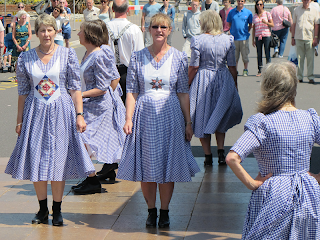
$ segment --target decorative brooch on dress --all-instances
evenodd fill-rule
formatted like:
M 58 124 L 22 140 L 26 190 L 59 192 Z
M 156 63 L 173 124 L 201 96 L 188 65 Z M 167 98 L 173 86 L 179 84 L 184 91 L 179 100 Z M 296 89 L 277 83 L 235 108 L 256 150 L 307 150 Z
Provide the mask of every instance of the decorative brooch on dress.
M 152 85 L 152 89 L 157 89 L 155 90 L 162 89 L 162 86 L 166 84 L 162 83 L 162 79 L 160 79 L 157 77 L 156 79 L 152 79 L 152 82 L 149 83 Z

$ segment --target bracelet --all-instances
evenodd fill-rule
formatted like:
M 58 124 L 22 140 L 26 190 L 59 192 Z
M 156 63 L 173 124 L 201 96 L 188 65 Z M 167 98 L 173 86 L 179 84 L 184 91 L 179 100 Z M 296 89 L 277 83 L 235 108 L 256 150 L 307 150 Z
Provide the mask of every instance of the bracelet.
M 186 122 L 186 125 L 190 124 L 191 126 L 193 122 L 191 120 L 190 122 Z
M 17 127 L 23 124 L 21 123 L 23 122 L 20 123 L 15 126 Z
M 84 116 L 84 112 L 79 112 L 78 114 L 77 112 L 77 117 L 79 115 Z

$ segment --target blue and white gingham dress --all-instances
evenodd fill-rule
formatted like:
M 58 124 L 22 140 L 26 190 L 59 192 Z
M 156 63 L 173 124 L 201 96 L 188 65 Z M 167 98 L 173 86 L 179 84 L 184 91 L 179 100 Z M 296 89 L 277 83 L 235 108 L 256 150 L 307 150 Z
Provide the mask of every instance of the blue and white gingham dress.
M 310 166 L 310 159 L 312 148 L 315 143 L 320 144 L 320 119 L 314 108 L 307 111 L 303 110 L 298 110 L 289 112 L 280 110 L 270 114 L 266 115 L 259 113 L 250 117 L 245 125 L 245 132 L 231 149 L 237 153 L 243 161 L 252 151 L 257 160 L 260 173 L 265 177 L 269 172 L 274 175 L 264 182 L 262 186 L 252 192 L 243 229 L 243 234 L 242 239 L 299 239 L 303 240 L 320 239 L 320 188 L 317 181 L 308 174 Z
M 45 66 L 38 57 L 35 48 L 29 51 L 21 54 L 18 61 L 17 69 L 18 91 L 19 95 L 28 95 L 25 101 L 21 134 L 18 138 L 16 145 L 4 173 L 11 174 L 13 178 L 35 182 L 40 181 L 60 181 L 85 177 L 90 174 L 95 172 L 94 167 L 81 138 L 76 128 L 76 113 L 73 102 L 67 91 L 67 88 L 71 90 L 80 90 L 80 73 L 78 60 L 74 49 L 69 49 L 59 46 L 49 62 Z M 54 65 L 54 64 L 60 57 L 60 63 L 59 86 L 61 93 L 60 97 L 48 104 L 44 103 L 34 96 L 35 92 L 31 68 L 35 64 L 40 68 L 43 73 L 47 73 Z
M 86 86 L 86 91 L 96 88 L 106 92 L 105 94 L 97 97 L 85 98 L 83 99 L 84 117 L 87 124 L 86 131 L 81 134 L 85 143 L 88 144 L 99 162 L 112 163 L 120 161 L 122 150 L 126 135 L 123 130 L 123 127 L 125 123 L 125 108 L 119 94 L 123 93 L 119 85 L 114 92 L 110 85 L 112 80 L 114 80 L 120 77 L 115 62 L 114 55 L 109 46 L 104 46 L 103 50 L 99 50 L 92 53 L 83 61 L 81 65 L 88 61 L 89 61 L 84 71 L 83 75 Z
M 185 120 L 181 108 L 177 93 L 188 93 L 187 57 L 185 53 L 182 53 L 171 47 L 163 57 L 160 62 L 156 63 L 147 48 L 132 54 L 127 74 L 127 92 L 134 93 L 139 93 L 136 102 L 133 117 L 133 125 L 132 134 L 127 136 L 120 164 L 118 171 L 117 178 L 133 181 L 154 182 L 160 183 L 175 182 L 184 182 L 191 181 L 191 177 L 200 170 L 191 152 L 190 144 L 185 138 Z M 144 69 L 144 56 L 146 56 L 155 69 L 159 69 L 171 55 L 173 53 L 170 78 L 170 94 L 166 97 L 156 100 L 145 94 Z
M 242 109 L 239 95 L 232 76 L 226 65 L 231 66 L 236 66 L 235 55 L 235 48 L 233 40 L 233 36 L 223 34 L 214 36 L 209 34 L 204 34 L 193 37 L 191 41 L 191 57 L 190 66 L 199 66 L 198 72 L 194 78 L 190 88 L 190 107 L 191 119 L 193 123 L 193 130 L 196 137 L 201 138 L 208 137 L 208 134 L 214 134 L 216 131 L 224 133 L 235 125 L 240 123 L 242 118 Z

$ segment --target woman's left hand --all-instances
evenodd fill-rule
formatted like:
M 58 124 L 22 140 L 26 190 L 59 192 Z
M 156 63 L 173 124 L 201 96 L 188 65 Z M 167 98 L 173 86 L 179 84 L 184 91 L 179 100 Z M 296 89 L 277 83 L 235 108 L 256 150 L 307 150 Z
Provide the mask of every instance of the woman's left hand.
M 272 176 L 272 173 L 267 174 L 265 177 L 262 177 L 260 171 L 259 173 L 255 179 L 254 178 L 254 183 L 250 185 L 252 186 L 251 190 L 255 190 L 259 188 L 266 180 Z
M 86 124 L 84 119 L 83 116 L 79 115 L 77 115 L 76 125 L 77 127 L 77 131 L 81 133 L 85 131 L 86 129 Z
M 186 127 L 185 131 L 187 132 L 185 132 L 186 138 L 187 141 L 191 141 L 193 134 L 193 132 L 191 124 L 187 124 Z

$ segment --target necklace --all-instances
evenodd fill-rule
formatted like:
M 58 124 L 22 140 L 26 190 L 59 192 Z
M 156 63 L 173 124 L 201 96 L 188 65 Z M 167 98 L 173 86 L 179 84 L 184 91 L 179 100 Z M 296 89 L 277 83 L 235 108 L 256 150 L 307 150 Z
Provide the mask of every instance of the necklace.
M 39 44 L 39 50 L 42 54 L 47 55 L 51 54 L 55 49 L 55 45 L 54 43 L 54 47 L 50 52 L 44 53 L 45 52 L 41 51 L 40 46 Z
M 168 50 L 169 49 L 167 45 L 166 51 L 164 53 L 160 54 L 159 58 L 157 55 L 156 57 L 156 54 L 154 52 L 152 47 L 150 47 L 151 51 L 153 57 L 157 59 L 155 60 L 158 61 L 160 57 L 164 56 Z

